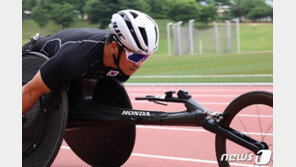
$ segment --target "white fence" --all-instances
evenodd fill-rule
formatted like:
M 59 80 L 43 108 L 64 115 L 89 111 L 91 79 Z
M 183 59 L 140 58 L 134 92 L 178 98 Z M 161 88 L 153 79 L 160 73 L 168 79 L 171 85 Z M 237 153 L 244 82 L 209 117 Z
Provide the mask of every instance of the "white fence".
M 210 27 L 202 28 L 198 28 L 198 29 L 194 27 L 194 20 L 189 20 L 189 27 L 184 27 L 182 21 L 175 23 L 167 23 L 168 49 L 168 54 L 171 55 L 171 33 L 173 38 L 173 51 L 174 55 L 180 55 L 191 54 L 191 55 L 207 53 L 229 53 L 234 50 L 240 52 L 239 24 L 238 20 L 235 22 L 226 21 L 222 24 L 218 24 L 214 22 L 214 26 Z M 234 42 L 236 42 L 236 48 L 234 48 Z M 170 28 L 172 29 L 172 33 L 170 32 Z

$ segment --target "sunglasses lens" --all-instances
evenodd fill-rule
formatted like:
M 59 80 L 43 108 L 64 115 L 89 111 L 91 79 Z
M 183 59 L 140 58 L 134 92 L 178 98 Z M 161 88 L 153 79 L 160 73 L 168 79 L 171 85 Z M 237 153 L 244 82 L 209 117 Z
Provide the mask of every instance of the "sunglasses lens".
M 142 59 L 144 63 L 146 60 L 149 56 L 150 55 L 146 55 L 134 53 L 130 55 L 127 55 L 128 60 L 129 60 L 135 63 L 139 63 Z

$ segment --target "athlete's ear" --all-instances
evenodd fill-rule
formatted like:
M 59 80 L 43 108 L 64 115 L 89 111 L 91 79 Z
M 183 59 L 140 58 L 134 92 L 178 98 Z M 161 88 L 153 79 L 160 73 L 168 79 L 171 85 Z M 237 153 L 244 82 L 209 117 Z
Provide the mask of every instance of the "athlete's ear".
M 117 47 L 117 43 L 114 41 L 113 41 L 110 43 L 112 48 L 113 48 Z
M 117 57 L 116 51 L 117 53 L 117 43 L 114 41 L 113 41 L 110 43 L 111 47 L 111 53 L 116 55 Z

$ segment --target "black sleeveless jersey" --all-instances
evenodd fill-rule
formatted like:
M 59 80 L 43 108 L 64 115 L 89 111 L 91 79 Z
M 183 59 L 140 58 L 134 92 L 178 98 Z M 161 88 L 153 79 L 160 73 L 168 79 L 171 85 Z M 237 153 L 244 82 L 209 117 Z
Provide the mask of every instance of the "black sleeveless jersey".
M 96 79 L 104 77 L 114 77 L 120 81 L 124 82 L 129 79 L 129 77 L 115 68 L 110 67 L 103 65 L 103 54 L 105 41 L 106 37 L 110 34 L 110 31 L 97 29 L 93 28 L 74 28 L 60 31 L 56 34 L 42 37 L 35 42 L 31 45 L 31 50 L 43 53 L 50 58 L 40 69 L 42 79 L 49 89 L 53 90 L 61 86 L 64 82 L 76 79 L 83 78 L 89 78 Z

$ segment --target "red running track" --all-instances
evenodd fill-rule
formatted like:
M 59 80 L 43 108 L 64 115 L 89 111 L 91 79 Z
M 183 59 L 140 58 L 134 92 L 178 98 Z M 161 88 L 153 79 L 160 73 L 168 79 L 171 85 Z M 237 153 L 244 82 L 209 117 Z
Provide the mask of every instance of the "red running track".
M 122 167 L 211 167 L 218 167 L 215 155 L 215 135 L 208 132 L 199 127 L 160 126 L 137 126 L 136 141 L 132 155 Z M 170 104 L 167 106 L 158 105 L 154 103 L 139 101 L 135 101 L 135 97 L 143 97 L 149 94 L 156 95 L 164 95 L 165 91 L 182 89 L 186 90 L 198 101 L 204 106 L 212 111 L 223 112 L 229 103 L 238 96 L 249 91 L 261 90 L 273 92 L 273 86 L 187 86 L 183 87 L 179 86 L 127 86 L 126 88 L 135 109 L 142 109 L 170 111 L 180 111 L 185 109 L 183 104 Z M 260 131 L 258 124 L 252 122 L 258 122 L 257 112 L 253 109 L 248 109 L 240 114 L 240 120 L 236 120 L 232 123 L 242 127 L 237 129 L 243 131 L 244 129 L 241 125 L 241 121 L 248 124 L 248 132 L 252 132 L 251 136 L 256 138 L 256 134 L 262 131 L 267 133 L 265 140 L 272 143 L 273 139 L 273 129 L 269 127 L 263 127 Z M 52 165 L 54 167 L 87 167 L 89 166 L 77 157 L 67 145 L 64 141 L 62 146 L 55 160 Z M 272 123 L 273 117 L 272 111 L 268 112 L 260 113 L 260 117 L 261 123 Z M 235 145 L 231 145 L 229 150 L 239 150 L 242 148 Z

